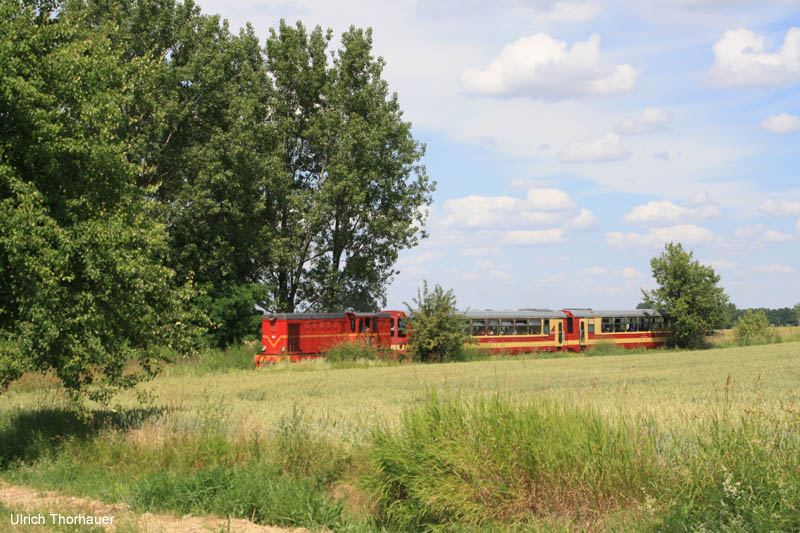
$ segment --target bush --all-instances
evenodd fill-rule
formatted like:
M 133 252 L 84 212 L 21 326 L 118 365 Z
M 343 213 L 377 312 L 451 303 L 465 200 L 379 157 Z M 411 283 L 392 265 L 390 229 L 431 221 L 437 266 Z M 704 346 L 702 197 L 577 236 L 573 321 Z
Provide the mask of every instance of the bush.
M 735 337 L 738 344 L 743 346 L 757 344 L 765 344 L 775 341 L 775 337 L 769 330 L 769 322 L 766 315 L 763 311 L 754 312 L 748 309 L 740 319 L 735 329 Z
M 409 312 L 411 333 L 410 346 L 407 353 L 414 361 L 429 362 L 442 362 L 456 360 L 465 356 L 463 349 L 465 343 L 472 340 L 463 327 L 465 318 L 458 314 L 455 297 L 452 290 L 445 291 L 437 284 L 433 290 L 429 292 L 427 282 L 423 281 L 423 289 L 418 290 L 418 297 L 412 300 L 417 308 L 413 309 L 407 304 Z
M 372 360 L 381 359 L 385 356 L 382 351 L 375 347 L 362 341 L 353 342 L 343 341 L 332 346 L 324 352 L 327 360 L 332 363 L 341 362 L 349 362 L 361 360 Z

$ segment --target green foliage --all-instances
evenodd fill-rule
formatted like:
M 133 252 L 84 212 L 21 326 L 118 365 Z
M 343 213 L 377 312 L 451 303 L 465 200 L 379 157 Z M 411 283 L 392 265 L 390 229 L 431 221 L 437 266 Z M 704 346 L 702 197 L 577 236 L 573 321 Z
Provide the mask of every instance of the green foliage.
M 464 327 L 464 317 L 458 314 L 455 297 L 451 289 L 445 292 L 440 285 L 436 285 L 431 292 L 428 288 L 427 281 L 423 281 L 423 287 L 418 290 L 418 296 L 412 300 L 416 308 L 407 305 L 409 313 L 410 345 L 408 349 L 408 353 L 414 361 L 429 362 L 442 362 L 461 359 L 465 356 L 463 345 L 471 339 Z
M 134 98 L 134 87 L 150 74 L 151 64 L 143 60 L 123 62 L 108 36 L 113 28 L 86 29 L 81 16 L 49 11 L 44 3 L 38 10 L 13 2 L 0 3 L 0 118 L 0 286 L 0 365 L 0 388 L 26 370 L 52 370 L 76 399 L 84 394 L 100 401 L 153 375 L 160 367 L 153 348 L 162 344 L 181 350 L 190 350 L 203 322 L 190 305 L 195 292 L 190 281 L 176 283 L 174 272 L 164 265 L 168 250 L 166 229 L 154 215 L 154 207 L 135 184 L 141 166 L 126 159 L 126 141 L 117 134 L 134 119 L 122 112 Z
M 378 514 L 385 524 L 410 530 L 432 529 L 460 524 L 475 528 L 496 522 L 511 523 L 550 516 L 599 518 L 597 510 L 620 508 L 639 500 L 647 489 L 663 478 L 657 464 L 655 449 L 646 432 L 624 427 L 616 428 L 593 412 L 541 402 L 521 405 L 497 397 L 468 404 L 456 398 L 441 398 L 432 393 L 422 406 L 405 413 L 400 427 L 396 431 L 380 430 L 375 433 L 370 451 L 374 465 L 371 483 L 377 496 Z
M 196 300 L 201 309 L 205 310 L 211 322 L 209 329 L 209 334 L 212 346 L 221 347 L 229 346 L 244 340 L 254 340 L 260 338 L 260 330 L 263 313 L 254 306 L 254 302 L 263 302 L 268 300 L 268 287 L 261 283 L 244 283 L 224 282 L 216 285 L 209 283 L 199 287 L 201 293 Z
M 755 312 L 751 310 L 747 310 L 744 315 L 740 318 L 735 329 L 735 334 L 736 342 L 740 345 L 764 344 L 775 341 L 774 335 L 769 330 L 769 322 L 766 315 L 763 311 Z
M 684 250 L 681 244 L 668 243 L 660 256 L 651 259 L 652 272 L 658 287 L 651 291 L 643 291 L 644 304 L 666 314 L 671 335 L 670 344 L 680 347 L 696 348 L 704 345 L 704 338 L 712 329 L 721 325 L 725 317 L 728 298 L 723 289 L 717 285 L 720 279 L 711 267 L 692 260 L 693 254 Z
M 249 519 L 261 524 L 337 529 L 341 522 L 341 504 L 332 501 L 321 491 L 316 483 L 307 479 L 282 476 L 269 466 L 249 465 L 242 467 L 216 467 L 189 471 L 153 472 L 141 477 L 131 494 L 131 501 L 134 508 L 141 512 L 173 511 L 182 514 L 214 514 Z
M 800 325 L 800 303 L 797 303 L 792 310 L 794 322 L 798 325 Z

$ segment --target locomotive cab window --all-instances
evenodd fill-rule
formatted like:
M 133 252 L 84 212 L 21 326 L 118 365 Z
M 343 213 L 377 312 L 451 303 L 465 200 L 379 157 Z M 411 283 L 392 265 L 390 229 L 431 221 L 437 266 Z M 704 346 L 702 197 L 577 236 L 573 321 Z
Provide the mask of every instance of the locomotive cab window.
M 404 319 L 400 318 L 398 318 L 397 325 L 397 336 L 403 338 L 407 336 L 406 327 L 406 323 Z
M 354 333 L 355 331 L 356 333 L 356 322 L 355 317 L 353 317 L 351 316 L 349 320 L 350 322 L 350 331 Z
M 390 318 L 390 336 L 393 337 L 395 336 L 395 323 L 394 318 Z
M 567 321 L 567 332 L 568 334 L 572 334 L 574 330 L 573 327 L 573 318 L 568 318 Z

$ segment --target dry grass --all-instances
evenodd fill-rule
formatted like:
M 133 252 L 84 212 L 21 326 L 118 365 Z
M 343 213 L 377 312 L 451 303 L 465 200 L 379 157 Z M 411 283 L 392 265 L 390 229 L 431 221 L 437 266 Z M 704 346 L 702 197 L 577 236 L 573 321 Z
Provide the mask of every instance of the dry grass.
M 247 437 L 270 434 L 292 410 L 300 410 L 316 431 L 343 442 L 359 442 L 378 424 L 395 425 L 404 410 L 424 400 L 429 389 L 456 392 L 466 397 L 495 393 L 511 399 L 547 398 L 581 406 L 590 406 L 609 419 L 647 417 L 662 427 L 691 428 L 722 414 L 761 413 L 779 419 L 792 410 L 800 410 L 800 394 L 796 386 L 800 373 L 800 343 L 683 352 L 654 352 L 598 358 L 530 359 L 498 358 L 488 361 L 434 365 L 372 366 L 333 370 L 327 362 L 319 360 L 261 370 L 238 370 L 194 376 L 162 376 L 146 386 L 162 414 L 146 422 L 127 437 L 136 443 L 161 442 L 168 436 L 190 429 L 213 416 L 229 434 Z M 64 399 L 24 383 L 0 396 L 0 411 L 60 404 Z M 132 392 L 116 399 L 122 409 L 140 405 Z

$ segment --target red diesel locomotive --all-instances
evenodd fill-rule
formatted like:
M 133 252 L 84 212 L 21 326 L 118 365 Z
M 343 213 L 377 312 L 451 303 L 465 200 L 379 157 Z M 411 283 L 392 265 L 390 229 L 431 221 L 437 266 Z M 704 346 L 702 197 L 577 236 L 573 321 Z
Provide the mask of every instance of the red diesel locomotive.
M 589 308 L 556 310 L 543 309 L 523 309 L 516 311 L 468 311 L 461 314 L 465 317 L 465 328 L 481 346 L 488 348 L 491 353 L 517 354 L 538 351 L 570 351 L 577 352 L 589 349 L 598 344 L 612 344 L 626 348 L 656 348 L 666 344 L 667 335 L 663 316 L 653 310 L 594 310 Z M 379 348 L 401 351 L 405 349 L 410 333 L 406 331 L 406 314 L 401 311 L 384 311 L 376 313 L 344 312 L 338 313 L 303 313 L 265 314 L 262 323 L 262 351 L 254 357 L 255 366 L 320 357 L 324 352 L 336 344 L 344 342 L 364 342 Z
M 406 314 L 400 311 L 385 311 L 376 313 L 349 312 L 333 313 L 276 313 L 265 314 L 262 320 L 262 352 L 253 358 L 257 368 L 264 364 L 273 364 L 283 361 L 296 361 L 319 357 L 334 345 L 344 342 L 364 342 L 379 348 L 399 350 L 408 342 L 405 322 Z

